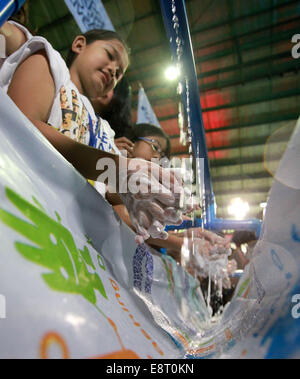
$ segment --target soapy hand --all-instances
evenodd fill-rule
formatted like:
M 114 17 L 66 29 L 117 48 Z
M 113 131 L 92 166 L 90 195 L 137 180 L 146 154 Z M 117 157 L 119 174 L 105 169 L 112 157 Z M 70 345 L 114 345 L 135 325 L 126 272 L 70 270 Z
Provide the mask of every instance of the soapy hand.
M 189 258 L 186 263 L 186 266 L 189 272 L 202 278 L 206 278 L 210 276 L 213 280 L 217 281 L 224 280 L 224 285 L 228 286 L 228 281 L 225 280 L 228 278 L 228 258 L 231 254 L 231 250 L 224 238 L 218 236 L 214 233 L 202 230 L 197 228 L 195 231 L 193 238 L 184 238 L 189 242 L 182 244 L 188 247 L 189 253 Z M 186 234 L 190 235 L 192 234 L 189 229 Z M 198 238 L 195 238 L 196 234 Z M 205 238 L 199 238 L 200 236 Z
M 186 237 L 191 238 L 195 238 L 204 239 L 209 242 L 213 245 L 217 245 L 224 248 L 229 249 L 230 247 L 230 242 L 226 241 L 226 239 L 220 236 L 213 232 L 199 228 L 191 228 L 186 231 Z
M 224 245 L 219 243 L 213 243 L 209 241 L 204 238 L 197 238 L 193 239 L 189 239 L 189 246 L 190 250 L 193 254 L 195 261 L 199 264 L 201 268 L 205 268 L 206 264 L 210 265 L 213 263 L 218 262 L 222 264 L 225 262 L 224 267 L 225 267 L 227 263 L 227 259 L 231 254 L 231 249 Z M 206 269 L 205 272 L 209 272 Z
M 168 235 L 164 230 L 166 224 L 178 225 L 182 223 L 181 214 L 181 204 L 184 191 L 180 182 L 173 173 L 153 163 L 138 159 L 125 160 L 121 157 L 119 181 L 118 186 L 120 196 L 128 210 L 131 219 L 137 232 L 136 240 L 139 244 L 150 237 L 154 238 L 167 239 Z
M 134 157 L 133 156 L 132 152 L 134 145 L 128 138 L 124 137 L 121 137 L 114 140 L 115 144 L 121 153 L 121 154 L 130 158 Z

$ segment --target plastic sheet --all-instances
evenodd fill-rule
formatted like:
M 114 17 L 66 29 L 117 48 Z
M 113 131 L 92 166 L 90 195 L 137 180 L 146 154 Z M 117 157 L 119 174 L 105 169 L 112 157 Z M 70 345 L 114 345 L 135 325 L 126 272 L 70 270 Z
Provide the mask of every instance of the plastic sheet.
M 196 328 L 207 316 L 201 292 L 197 288 L 197 282 L 176 265 L 151 254 L 147 245 L 136 246 L 134 235 L 127 226 L 123 225 L 101 195 L 60 155 L 15 106 L 7 96 L 0 92 L 0 233 L 1 237 L 0 258 L 0 288 L 2 312 L 0 322 L 0 358 L 68 357 L 75 358 L 102 357 L 135 358 L 157 358 L 180 357 L 184 354 L 176 340 L 185 340 L 184 333 Z M 188 314 L 183 317 L 181 299 L 184 295 L 194 312 L 192 317 Z
M 234 299 L 227 307 L 221 320 L 210 322 L 202 294 L 196 281 L 170 258 L 154 254 L 145 244 L 137 247 L 133 233 L 118 219 L 110 206 L 73 168 L 48 142 L 20 112 L 6 95 L 0 92 L 0 233 L 1 237 L 0 258 L 0 358 L 47 358 L 51 357 L 80 358 L 96 357 L 103 358 L 168 358 L 299 357 L 300 327 L 294 295 L 300 294 L 299 278 L 300 272 L 300 186 L 297 174 L 300 137 L 300 124 L 296 130 L 287 152 L 280 165 L 271 193 L 261 238 L 255 250 L 252 262 L 247 267 L 235 293 Z

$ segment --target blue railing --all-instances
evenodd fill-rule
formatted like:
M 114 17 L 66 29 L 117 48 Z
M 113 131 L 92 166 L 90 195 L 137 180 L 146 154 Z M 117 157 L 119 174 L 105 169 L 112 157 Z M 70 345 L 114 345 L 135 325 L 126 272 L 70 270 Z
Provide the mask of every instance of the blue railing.
M 22 7 L 26 0 L 1 0 L 0 5 L 0 27 L 3 25 L 5 21 L 6 21 L 12 16 Z
M 258 239 L 261 232 L 261 227 L 262 223 L 261 220 L 256 219 L 242 220 L 234 220 L 220 219 L 216 218 L 212 219 L 210 223 L 204 221 L 200 218 L 198 218 L 193 221 L 185 221 L 179 226 L 167 226 L 165 231 L 170 231 L 187 229 L 196 227 L 200 227 L 204 226 L 208 230 L 216 231 L 237 230 L 241 231 L 242 230 L 255 232 Z
M 254 230 L 259 238 L 262 221 L 257 219 L 245 220 L 245 221 L 218 219 L 215 212 L 215 198 L 211 180 L 209 162 L 205 134 L 198 82 L 192 45 L 186 10 L 185 4 L 185 0 L 160 0 L 163 19 L 169 40 L 173 57 L 177 63 L 181 62 L 181 77 L 182 99 L 186 115 L 189 116 L 191 129 L 192 143 L 194 158 L 199 158 L 204 160 L 204 164 L 203 175 L 204 179 L 203 188 L 204 186 L 203 195 L 204 200 L 203 207 L 204 215 L 203 219 L 198 219 L 193 222 L 184 222 L 181 227 L 176 227 L 176 229 L 184 228 L 194 226 L 202 226 L 207 229 L 216 231 L 225 230 Z

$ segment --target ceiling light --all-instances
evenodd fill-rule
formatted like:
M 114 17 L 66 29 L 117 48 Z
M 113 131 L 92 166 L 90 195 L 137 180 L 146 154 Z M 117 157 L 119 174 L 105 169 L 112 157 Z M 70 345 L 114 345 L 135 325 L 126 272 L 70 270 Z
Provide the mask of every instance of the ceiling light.
M 180 73 L 178 68 L 175 66 L 171 66 L 166 69 L 165 74 L 166 79 L 172 81 L 178 78 Z
M 235 219 L 240 220 L 244 219 L 250 209 L 248 202 L 246 202 L 239 198 L 235 198 L 237 199 L 232 200 L 231 204 L 228 207 L 228 211 L 229 215 L 234 217 Z

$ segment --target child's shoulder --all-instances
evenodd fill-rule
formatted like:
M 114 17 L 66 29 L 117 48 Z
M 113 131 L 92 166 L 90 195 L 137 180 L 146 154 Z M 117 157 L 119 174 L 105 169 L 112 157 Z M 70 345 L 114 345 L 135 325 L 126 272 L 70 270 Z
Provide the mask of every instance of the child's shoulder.
M 27 43 L 27 48 L 32 51 L 32 56 L 36 55 L 37 56 L 36 60 L 43 61 L 44 66 L 46 61 L 52 77 L 55 83 L 56 91 L 57 93 L 62 85 L 66 85 L 70 79 L 70 75 L 69 70 L 63 58 L 59 52 L 53 48 L 53 47 L 44 37 L 35 36 L 30 39 Z
M 26 58 L 20 65 L 20 69 L 27 70 L 31 71 L 33 75 L 37 78 L 40 74 L 47 75 L 51 75 L 49 62 L 47 54 L 45 50 L 43 49 L 42 49 L 35 52 Z

